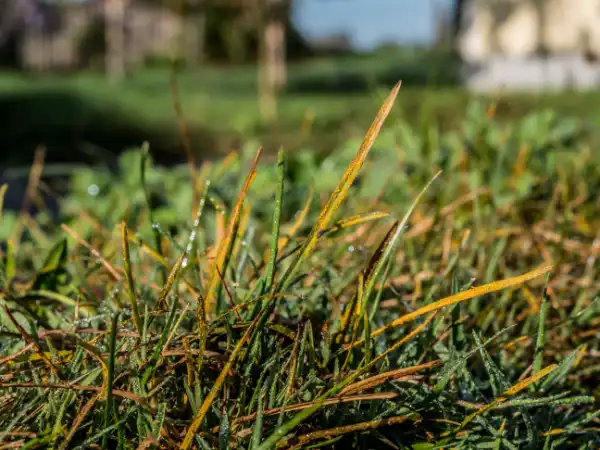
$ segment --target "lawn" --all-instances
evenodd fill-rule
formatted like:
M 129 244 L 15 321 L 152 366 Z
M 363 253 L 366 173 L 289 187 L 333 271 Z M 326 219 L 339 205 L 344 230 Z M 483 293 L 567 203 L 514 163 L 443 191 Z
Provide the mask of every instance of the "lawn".
M 416 56 L 391 54 L 335 58 L 324 58 L 291 64 L 288 89 L 279 97 L 279 115 L 275 124 L 261 124 L 256 92 L 257 76 L 255 67 L 187 69 L 178 74 L 178 85 L 184 117 L 188 123 L 194 149 L 200 159 L 221 155 L 237 146 L 239 142 L 257 138 L 272 154 L 281 145 L 293 150 L 306 148 L 318 151 L 330 151 L 350 137 L 357 137 L 370 124 L 370 113 L 383 99 L 387 90 L 400 79 L 404 81 L 403 96 L 392 112 L 392 117 L 404 120 L 416 126 L 434 121 L 444 130 L 458 127 L 474 97 L 453 85 L 455 69 L 442 58 L 424 63 Z M 18 155 L 19 163 L 29 164 L 36 145 L 46 145 L 55 160 L 72 160 L 82 153 L 82 147 L 99 147 L 115 152 L 149 139 L 159 161 L 183 157 L 178 124 L 175 116 L 169 70 L 157 68 L 140 71 L 118 85 L 110 85 L 100 73 L 80 73 L 75 75 L 37 76 L 0 75 L 0 119 L 6 125 L 0 137 L 4 155 Z M 600 94 L 595 92 L 539 95 L 509 95 L 488 97 L 487 101 L 498 101 L 497 119 L 520 117 L 533 109 L 549 107 L 563 114 L 578 117 L 594 123 L 600 121 Z
M 120 157 L 118 174 L 92 169 L 76 170 L 58 224 L 42 211 L 35 219 L 6 210 L 0 217 L 1 262 L 0 269 L 0 443 L 7 448 L 230 449 L 316 448 L 469 449 L 593 449 L 600 443 L 597 376 L 599 294 L 600 156 L 596 151 L 597 131 L 585 121 L 542 108 L 500 120 L 486 101 L 469 104 L 466 114 L 456 112 L 455 126 L 444 130 L 432 119 L 416 124 L 391 111 L 396 91 L 392 91 L 363 140 L 349 137 L 328 154 L 282 151 L 276 161 L 264 161 L 254 142 L 248 142 L 241 151 L 197 168 L 192 184 L 188 167 L 166 168 L 153 165 L 147 148 L 130 150 Z M 33 203 L 47 187 L 35 177 L 41 167 L 33 167 Z M 377 108 L 365 103 L 364 115 L 375 116 Z M 396 104 L 407 101 L 401 89 Z

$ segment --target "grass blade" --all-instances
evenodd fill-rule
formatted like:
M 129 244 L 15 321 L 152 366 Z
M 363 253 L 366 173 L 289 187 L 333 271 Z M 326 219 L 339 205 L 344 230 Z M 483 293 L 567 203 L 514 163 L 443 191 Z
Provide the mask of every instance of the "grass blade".
M 192 444 L 194 437 L 200 426 L 201 426 L 208 411 L 224 383 L 227 376 L 243 347 L 249 339 L 254 328 L 260 317 L 255 319 L 245 332 L 233 350 L 227 362 L 220 373 L 209 393 L 206 397 L 192 423 L 188 429 L 184 438 L 180 446 L 181 450 L 189 449 Z
M 116 313 L 113 317 L 111 329 L 108 366 L 108 376 L 106 396 L 106 402 L 104 418 L 104 427 L 108 428 L 111 420 L 111 416 L 113 413 L 113 381 L 115 378 L 116 343 L 117 332 L 119 313 Z M 108 438 L 108 433 L 103 436 L 102 448 L 107 448 Z
M 122 238 L 123 260 L 128 291 L 130 301 L 135 325 L 140 337 L 142 336 L 142 322 L 138 307 L 138 298 L 135 286 L 135 282 L 132 271 L 127 227 L 124 220 L 122 223 Z
M 437 311 L 451 305 L 480 296 L 522 284 L 551 271 L 554 266 L 544 266 L 519 276 L 518 276 L 476 287 L 445 298 L 420 308 L 395 320 L 389 324 L 374 331 L 371 335 L 372 338 L 380 335 L 430 312 Z M 362 340 L 355 343 L 354 346 L 362 344 Z
M 368 131 L 354 159 L 351 163 L 320 214 L 314 227 L 306 240 L 303 244 L 296 257 L 288 268 L 281 280 L 277 291 L 285 291 L 293 278 L 299 266 L 312 252 L 321 233 L 326 230 L 334 214 L 341 204 L 347 195 L 362 166 L 384 123 L 391 110 L 400 89 L 401 82 L 398 82 L 386 99 L 380 109 L 374 121 Z
M 283 149 L 281 149 L 278 154 L 278 160 L 277 164 L 278 172 L 278 178 L 276 191 L 275 206 L 273 214 L 271 237 L 271 242 L 269 258 L 267 266 L 265 270 L 266 277 L 266 281 L 263 287 L 263 294 L 271 290 L 273 283 L 278 247 L 280 228 L 280 223 L 283 198 L 285 166 L 285 157 Z
M 225 238 L 220 242 L 206 294 L 207 315 L 210 315 L 213 305 L 216 300 L 216 291 L 220 281 L 219 272 L 225 273 L 227 259 L 233 248 L 233 244 L 235 240 L 235 232 L 241 216 L 244 200 L 256 176 L 256 168 L 260 157 L 262 153 L 262 148 L 259 148 L 256 154 L 250 170 L 240 191 L 228 222 Z

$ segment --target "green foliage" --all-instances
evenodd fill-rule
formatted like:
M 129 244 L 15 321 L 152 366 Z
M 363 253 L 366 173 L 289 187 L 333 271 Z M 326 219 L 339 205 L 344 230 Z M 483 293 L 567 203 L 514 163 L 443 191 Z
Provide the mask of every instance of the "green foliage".
M 588 448 L 600 438 L 595 384 L 599 285 L 596 279 L 600 158 L 592 149 L 596 132 L 550 111 L 538 110 L 512 122 L 496 121 L 483 103 L 472 103 L 466 118 L 454 130 L 443 130 L 436 121 L 425 121 L 417 128 L 396 117 L 385 125 L 355 180 L 347 175 L 361 142 L 351 139 L 328 155 L 311 152 L 282 152 L 277 163 L 260 164 L 248 193 L 243 189 L 257 145 L 250 143 L 237 155 L 201 167 L 196 183 L 200 205 L 194 205 L 188 167 L 164 168 L 151 163 L 144 150 L 131 149 L 120 157 L 118 173 L 89 169 L 78 170 L 71 179 L 70 194 L 61 204 L 63 228 L 48 222 L 27 222 L 21 241 L 2 245 L 0 287 L 0 443 L 22 448 L 253 448 L 413 448 Z M 343 176 L 351 186 L 325 229 L 318 232 L 319 212 Z M 0 240 L 6 241 L 20 217 L 4 212 L 0 220 Z M 218 274 L 214 305 L 207 303 L 212 275 Z M 534 269 L 550 262 L 556 266 L 547 280 L 540 276 L 549 269 Z M 443 173 L 425 192 L 424 187 L 442 169 Z M 312 229 L 316 247 L 305 244 Z

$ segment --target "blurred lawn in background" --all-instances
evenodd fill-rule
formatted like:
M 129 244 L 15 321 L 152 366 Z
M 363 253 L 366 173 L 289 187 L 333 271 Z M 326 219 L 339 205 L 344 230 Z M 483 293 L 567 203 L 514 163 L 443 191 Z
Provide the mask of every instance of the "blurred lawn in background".
M 282 145 L 291 150 L 306 148 L 317 151 L 328 151 L 348 138 L 358 135 L 369 124 L 374 110 L 390 87 L 399 79 L 403 80 L 403 89 L 393 115 L 414 124 L 436 122 L 443 130 L 455 127 L 462 119 L 472 95 L 458 87 L 458 66 L 446 56 L 409 52 L 388 51 L 369 55 L 318 59 L 290 65 L 288 86 L 279 98 L 277 122 L 267 125 L 261 124 L 257 96 L 257 69 L 253 66 L 192 69 L 181 70 L 176 76 L 185 118 L 189 125 L 194 149 L 201 158 L 210 157 L 230 150 L 236 142 L 256 138 L 270 151 Z M 159 67 L 137 72 L 120 84 L 112 85 L 100 73 L 81 73 L 72 75 L 32 76 L 0 74 L 0 120 L 6 125 L 0 136 L 0 144 L 21 163 L 30 163 L 34 146 L 44 144 L 50 147 L 50 159 L 73 160 L 83 141 L 118 153 L 125 146 L 139 145 L 142 140 L 149 140 L 160 160 L 183 157 L 174 109 L 169 68 Z M 490 97 L 490 101 L 498 100 L 498 118 L 517 118 L 536 108 L 551 107 L 560 113 L 596 122 L 600 117 L 600 93 L 563 92 L 559 94 L 515 94 Z

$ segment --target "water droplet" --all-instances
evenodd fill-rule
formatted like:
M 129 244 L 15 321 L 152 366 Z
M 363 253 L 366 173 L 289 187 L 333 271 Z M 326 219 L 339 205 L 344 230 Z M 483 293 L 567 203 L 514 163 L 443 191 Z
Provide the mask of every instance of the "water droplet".
M 97 196 L 99 193 L 99 186 L 96 184 L 92 184 L 90 185 L 89 185 L 87 190 L 89 195 L 92 196 Z

